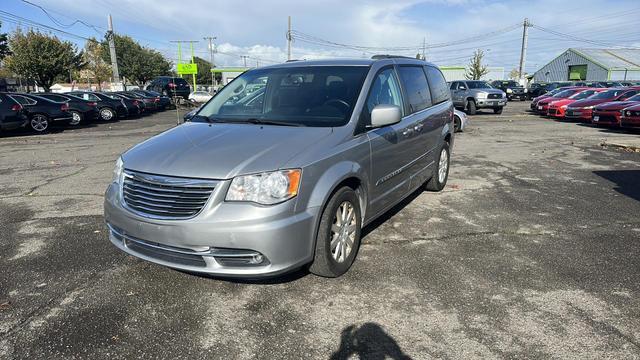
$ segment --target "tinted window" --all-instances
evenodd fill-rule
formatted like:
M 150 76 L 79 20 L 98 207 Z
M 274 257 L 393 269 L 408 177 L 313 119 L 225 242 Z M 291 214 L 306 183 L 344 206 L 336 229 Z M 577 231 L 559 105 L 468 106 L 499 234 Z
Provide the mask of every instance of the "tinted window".
M 450 96 L 450 92 L 447 86 L 446 81 L 440 70 L 434 67 L 430 66 L 426 66 L 425 68 L 428 80 L 429 88 L 432 96 L 432 100 L 433 104 L 438 104 L 449 100 Z
M 32 105 L 36 104 L 36 101 L 33 100 L 23 96 L 17 95 L 12 95 L 13 98 L 18 102 L 23 105 Z
M 579 92 L 569 97 L 569 99 L 578 100 L 584 99 L 594 94 L 595 92 L 595 90 L 584 90 L 586 91 Z
M 634 90 L 633 90 L 625 93 L 618 99 L 622 100 L 626 100 L 635 95 L 639 92 Z
M 422 67 L 414 66 L 401 66 L 399 68 L 400 78 L 405 90 L 411 114 L 412 113 L 425 109 L 431 106 L 431 96 L 425 74 Z
M 624 90 L 616 89 L 618 90 L 610 90 L 604 91 L 592 96 L 591 99 L 610 99 L 614 98 L 618 96 L 624 92 Z
M 285 125 L 332 127 L 345 125 L 349 119 L 369 68 L 362 66 L 301 66 L 297 67 L 269 68 L 252 70 L 244 73 L 222 89 L 197 115 L 213 118 L 218 121 L 247 122 L 250 118 L 252 122 L 260 121 L 270 121 Z
M 469 89 L 488 89 L 493 88 L 487 82 L 481 81 L 467 81 L 466 83 Z
M 65 97 L 60 95 L 50 94 L 39 94 L 39 96 L 51 100 L 58 102 L 65 102 L 69 101 L 69 99 Z
M 457 89 L 457 84 L 459 83 L 455 82 L 452 82 L 450 86 L 450 89 L 453 90 Z

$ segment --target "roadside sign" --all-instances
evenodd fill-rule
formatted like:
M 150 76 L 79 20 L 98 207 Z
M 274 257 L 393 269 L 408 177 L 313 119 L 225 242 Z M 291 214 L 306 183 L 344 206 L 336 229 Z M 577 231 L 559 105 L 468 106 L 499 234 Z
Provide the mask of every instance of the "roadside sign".
M 178 74 L 183 75 L 197 74 L 198 71 L 196 63 L 178 63 L 177 66 L 177 70 Z

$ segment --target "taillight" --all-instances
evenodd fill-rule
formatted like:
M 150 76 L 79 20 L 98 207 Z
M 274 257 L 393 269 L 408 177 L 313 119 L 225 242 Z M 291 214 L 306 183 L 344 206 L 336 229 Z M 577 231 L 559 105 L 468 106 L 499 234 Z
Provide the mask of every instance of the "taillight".
M 134 100 L 133 102 L 134 106 L 138 106 L 139 105 L 139 101 L 138 100 Z
M 92 106 L 97 106 L 97 103 L 95 102 L 88 102 L 87 105 Z
M 160 101 L 160 98 L 158 97 L 154 99 L 154 103 L 155 101 L 156 103 Z
M 174 83 L 168 83 L 168 87 L 173 88 L 177 87 L 176 86 L 176 84 Z
M 16 104 L 11 107 L 12 112 L 13 111 L 21 111 L 23 109 L 22 105 L 18 104 Z
M 65 103 L 65 105 L 64 103 L 61 107 L 61 111 L 68 111 L 69 109 L 69 105 Z

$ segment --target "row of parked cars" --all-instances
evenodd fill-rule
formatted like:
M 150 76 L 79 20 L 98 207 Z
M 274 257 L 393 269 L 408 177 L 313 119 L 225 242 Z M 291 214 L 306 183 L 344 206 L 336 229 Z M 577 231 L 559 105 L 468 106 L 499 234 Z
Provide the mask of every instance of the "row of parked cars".
M 144 114 L 165 110 L 173 104 L 170 98 L 154 91 L 148 90 L 133 90 L 129 91 L 104 92 L 86 91 L 75 91 L 64 93 L 0 93 L 0 130 L 4 131 L 27 127 L 38 134 L 48 131 L 53 125 L 77 126 L 95 121 L 113 121 L 121 118 L 132 117 L 139 117 Z
M 634 82 L 624 81 L 620 82 L 616 81 L 563 81 L 561 82 L 551 82 L 547 83 L 543 82 L 530 84 L 527 92 L 530 99 L 543 95 L 558 88 L 568 87 L 572 86 L 577 87 L 604 88 L 640 86 L 640 82 Z
M 534 98 L 531 104 L 531 111 L 547 117 L 585 122 L 600 126 L 631 128 L 640 128 L 640 85 L 625 86 L 605 88 L 582 86 L 566 86 L 557 88 L 541 96 Z

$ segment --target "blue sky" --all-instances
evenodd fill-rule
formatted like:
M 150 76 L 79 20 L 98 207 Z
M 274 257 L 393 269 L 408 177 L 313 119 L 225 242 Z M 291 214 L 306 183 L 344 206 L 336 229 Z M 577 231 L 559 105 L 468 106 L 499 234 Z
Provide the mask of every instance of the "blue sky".
M 547 0 L 511 1 L 445 0 L 348 1 L 340 0 L 308 1 L 296 0 L 256 1 L 216 1 L 194 0 L 187 1 L 121 0 L 28 0 L 49 10 L 52 20 L 39 9 L 20 0 L 2 0 L 0 10 L 84 37 L 102 37 L 107 23 L 107 14 L 113 14 L 115 31 L 129 35 L 144 45 L 157 49 L 175 62 L 178 50 L 169 40 L 184 39 L 201 40 L 195 47 L 197 56 L 208 58 L 207 44 L 201 38 L 211 35 L 216 36 L 216 65 L 221 66 L 242 65 L 241 55 L 249 55 L 249 65 L 263 65 L 286 60 L 286 33 L 287 14 L 292 16 L 294 30 L 313 37 L 350 46 L 329 46 L 324 42 L 299 38 L 294 43 L 294 58 L 367 57 L 376 52 L 416 55 L 426 38 L 427 59 L 439 65 L 465 65 L 475 48 L 485 50 L 487 65 L 504 67 L 507 72 L 518 65 L 522 27 L 514 27 L 526 17 L 539 28 L 530 28 L 528 59 L 526 70 L 531 73 L 569 47 L 640 47 L 640 1 L 557 1 Z M 0 12 L 3 31 L 12 31 L 20 21 Z M 66 34 L 54 33 L 83 47 L 84 41 Z M 64 27 L 79 19 L 98 27 L 98 31 L 80 24 Z M 447 44 L 464 40 L 456 45 Z

